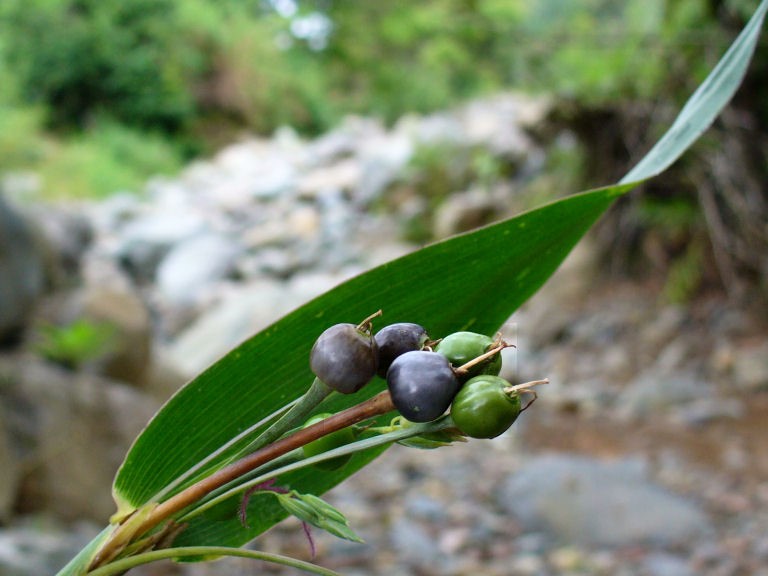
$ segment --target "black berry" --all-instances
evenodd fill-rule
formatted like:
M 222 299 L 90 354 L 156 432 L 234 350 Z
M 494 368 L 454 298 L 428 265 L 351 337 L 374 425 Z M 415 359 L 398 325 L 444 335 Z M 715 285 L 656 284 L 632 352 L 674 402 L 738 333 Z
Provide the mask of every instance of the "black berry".
M 396 323 L 383 328 L 374 336 L 378 349 L 378 375 L 385 379 L 388 370 L 393 361 L 399 356 L 410 351 L 421 350 L 428 338 L 425 328 L 415 323 Z
M 405 418 L 413 422 L 429 422 L 441 416 L 450 405 L 459 388 L 459 382 L 447 359 L 442 355 L 427 351 L 411 351 L 398 356 L 391 365 L 387 374 L 387 383 L 394 405 Z
M 310 365 L 314 374 L 328 386 L 339 392 L 347 394 L 356 392 L 371 380 L 376 372 L 378 355 L 376 344 L 370 333 L 352 324 L 345 323 L 332 326 L 323 332 L 315 343 L 310 354 Z

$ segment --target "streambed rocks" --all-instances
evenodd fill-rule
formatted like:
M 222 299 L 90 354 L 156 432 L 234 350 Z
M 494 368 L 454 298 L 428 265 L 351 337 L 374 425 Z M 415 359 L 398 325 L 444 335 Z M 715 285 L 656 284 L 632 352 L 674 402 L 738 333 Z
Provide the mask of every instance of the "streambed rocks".
M 67 551 L 78 546 L 38 518 L 54 517 L 69 533 L 95 532 L 110 514 L 109 483 L 131 440 L 163 400 L 235 345 L 299 305 L 359 272 L 413 250 L 421 242 L 504 216 L 516 205 L 521 182 L 542 170 L 544 150 L 527 138 L 525 126 L 539 122 L 547 106 L 512 94 L 427 117 L 410 116 L 389 129 L 372 119 L 352 118 L 327 135 L 307 141 L 286 128 L 270 138 L 247 138 L 207 160 L 196 161 L 176 177 L 154 179 L 140 195 L 125 194 L 78 206 L 90 243 L 76 247 L 80 283 L 69 284 L 63 299 L 74 304 L 75 316 L 49 315 L 69 322 L 76 316 L 105 319 L 130 336 L 117 364 L 89 361 L 68 370 L 28 355 L 1 354 L 0 419 L 11 458 L 1 452 L 0 504 L 0 572 L 40 574 L 39 562 L 18 563 L 20 553 L 29 555 L 30 530 L 40 529 L 40 558 L 63 555 L 45 535 L 55 534 Z M 349 575 L 406 574 L 453 576 L 468 574 L 757 574 L 768 558 L 766 482 L 765 332 L 757 320 L 715 298 L 691 308 L 663 304 L 654 288 L 602 278 L 588 241 L 575 251 L 544 289 L 512 317 L 503 330 L 517 348 L 505 350 L 505 376 L 514 381 L 550 377 L 535 406 L 501 437 L 428 452 L 396 447 L 327 495 L 368 543 L 359 547 L 315 531 L 319 562 Z M 487 179 L 457 177 L 430 210 L 422 184 L 442 161 L 437 149 L 458 167 L 480 149 L 480 164 L 505 168 Z M 301 526 L 291 519 L 258 539 L 258 548 L 310 558 Z M 236 575 L 252 568 L 247 560 L 223 560 L 215 563 L 162 568 L 183 576 Z M 634 516 L 614 531 L 607 527 L 622 510 Z M 134 571 L 140 576 L 157 573 L 148 568 Z M 425 236 L 414 243 L 415 225 Z M 87 518 L 86 529 L 72 527 Z M 35 336 L 34 318 L 26 328 Z

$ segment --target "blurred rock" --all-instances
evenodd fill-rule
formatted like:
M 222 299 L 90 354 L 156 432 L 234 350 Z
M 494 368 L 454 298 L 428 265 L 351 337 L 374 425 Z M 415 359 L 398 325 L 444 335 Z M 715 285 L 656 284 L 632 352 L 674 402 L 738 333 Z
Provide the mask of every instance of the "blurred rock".
M 520 521 L 526 530 L 546 530 L 564 542 L 590 546 L 623 547 L 645 545 L 674 546 L 683 545 L 711 531 L 712 525 L 703 511 L 690 501 L 670 493 L 647 479 L 641 467 L 635 462 L 620 461 L 608 462 L 568 455 L 547 455 L 530 457 L 518 471 L 500 486 L 497 496 L 500 506 Z
M 96 535 L 96 531 L 92 526 L 82 523 L 66 529 L 52 525 L 43 518 L 27 519 L 27 521 L 16 527 L 8 529 L 0 529 L 0 573 L 4 576 L 37 576 L 57 573 L 64 566 Z
M 672 554 L 660 552 L 649 554 L 643 561 L 643 566 L 648 576 L 694 576 L 695 572 L 686 559 Z
M 49 247 L 51 255 L 51 261 L 47 275 L 55 286 L 60 286 L 66 283 L 76 276 L 79 271 L 81 261 L 86 250 L 93 240 L 93 228 L 87 217 L 78 211 L 70 209 L 54 208 L 43 205 L 39 205 L 34 208 L 34 219 Z
M 465 140 L 472 144 L 485 146 L 494 154 L 512 157 L 523 157 L 533 146 L 524 129 L 533 125 L 540 124 L 550 109 L 550 105 L 545 99 L 528 97 L 510 93 L 474 101 L 465 106 L 460 114 L 465 132 Z
M 450 195 L 438 208 L 434 216 L 433 235 L 436 239 L 440 239 L 485 225 L 497 219 L 501 214 L 505 203 L 499 201 L 499 196 L 480 189 L 474 189 L 469 191 Z
M 360 177 L 360 166 L 357 160 L 348 158 L 326 166 L 317 167 L 301 178 L 298 187 L 299 194 L 305 198 L 315 198 L 329 192 L 341 191 L 350 193 L 358 188 Z
M 242 249 L 235 241 L 218 234 L 206 234 L 195 236 L 178 243 L 162 260 L 158 266 L 156 278 L 157 290 L 164 301 L 174 307 L 191 307 L 218 282 L 232 273 L 237 259 Z
M 206 312 L 182 332 L 166 350 L 169 365 L 187 378 L 194 376 L 230 350 L 299 305 L 331 287 L 340 281 L 340 277 L 316 275 L 288 283 L 277 281 L 260 280 L 231 290 L 221 302 Z
M 626 418 L 632 418 L 649 417 L 670 412 L 682 405 L 692 402 L 700 402 L 713 394 L 713 386 L 691 370 L 678 370 L 671 373 L 659 369 L 652 365 L 626 386 L 617 401 L 619 416 Z
M 749 391 L 768 390 L 768 343 L 762 343 L 762 344 L 741 348 L 735 351 L 733 359 L 733 370 L 734 384 L 740 389 Z
M 40 234 L 35 232 L 33 225 L 15 209 L 0 194 L 0 345 L 18 340 L 23 330 L 28 324 L 38 299 L 42 296 L 45 286 L 46 248 Z
M 0 380 L 5 383 L 0 389 L 0 404 L 3 408 L 12 448 L 18 456 L 22 472 L 16 508 L 21 514 L 45 510 L 64 520 L 91 519 L 103 523 L 115 510 L 109 493 L 112 479 L 129 446 L 159 405 L 133 389 L 96 376 L 72 373 L 33 358 L 16 356 L 0 358 Z
M 16 457 L 11 451 L 10 440 L 6 431 L 6 427 L 5 423 L 7 418 L 4 412 L 4 407 L 0 403 L 0 525 L 4 524 L 10 519 L 16 495 L 19 473 L 20 473 Z
M 445 574 L 447 558 L 438 547 L 436 538 L 429 534 L 416 522 L 412 520 L 404 519 L 396 522 L 390 530 L 390 537 L 394 548 L 398 554 L 399 560 L 405 564 L 414 568 L 420 573 L 434 575 Z
M 205 224 L 201 216 L 190 209 L 161 212 L 151 212 L 128 223 L 120 233 L 119 243 L 116 252 L 120 262 L 133 278 L 140 282 L 147 282 L 154 278 L 156 267 L 171 247 L 183 240 L 190 238 L 205 231 Z
M 358 154 L 361 171 L 358 188 L 354 197 L 355 203 L 362 206 L 368 205 L 379 197 L 401 174 L 413 156 L 415 148 L 411 138 L 395 133 L 394 134 L 362 140 Z
M 98 372 L 108 377 L 140 387 L 144 385 L 147 372 L 151 363 L 152 333 L 152 325 L 147 307 L 134 291 L 122 290 L 103 285 L 93 285 L 85 288 L 80 296 L 81 317 L 109 327 L 110 337 L 102 356 L 96 359 L 95 364 Z
M 735 398 L 726 399 L 711 397 L 704 398 L 696 399 L 684 406 L 679 407 L 676 411 L 675 419 L 680 422 L 688 426 L 697 427 L 701 427 L 714 421 L 721 420 L 729 420 L 736 421 L 744 415 L 745 409 L 744 403 Z

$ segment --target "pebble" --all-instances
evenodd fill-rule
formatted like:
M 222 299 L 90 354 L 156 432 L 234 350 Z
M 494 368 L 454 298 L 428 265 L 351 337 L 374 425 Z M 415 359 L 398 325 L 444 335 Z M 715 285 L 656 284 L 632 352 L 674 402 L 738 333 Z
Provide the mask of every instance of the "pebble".
M 669 492 L 648 480 L 642 470 L 642 464 L 634 461 L 606 462 L 588 458 L 568 455 L 545 455 L 530 457 L 515 474 L 502 483 L 496 495 L 499 506 L 514 516 L 525 529 L 546 531 L 560 541 L 599 547 L 624 547 L 650 544 L 681 545 L 712 532 L 712 525 L 704 512 L 693 502 Z

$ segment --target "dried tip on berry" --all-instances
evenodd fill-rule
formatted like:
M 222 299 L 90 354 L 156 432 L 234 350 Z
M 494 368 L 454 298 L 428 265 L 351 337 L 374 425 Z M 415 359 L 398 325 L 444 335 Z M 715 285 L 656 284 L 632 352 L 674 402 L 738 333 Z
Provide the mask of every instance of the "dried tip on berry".
M 316 341 L 310 354 L 310 365 L 314 374 L 329 387 L 341 393 L 350 394 L 358 391 L 374 377 L 378 363 L 378 355 L 376 343 L 369 331 L 360 329 L 352 324 L 337 324 L 324 331 Z
M 502 360 L 499 351 L 509 345 L 500 340 L 495 340 L 485 335 L 477 333 L 463 331 L 451 334 L 442 339 L 434 350 L 447 357 L 452 366 L 456 369 L 458 378 L 462 383 L 477 375 L 486 374 L 497 375 L 501 372 Z
M 372 328 L 372 322 L 375 318 L 383 316 L 383 312 L 380 308 L 379 310 L 370 315 L 357 325 L 357 329 L 361 331 L 367 332 L 371 332 Z
M 522 411 L 520 395 L 517 390 L 510 395 L 505 391 L 510 387 L 509 382 L 502 378 L 492 375 L 479 375 L 467 381 L 455 397 L 451 406 L 451 417 L 458 428 L 466 435 L 473 438 L 493 438 L 505 432 L 515 421 Z

